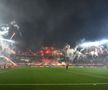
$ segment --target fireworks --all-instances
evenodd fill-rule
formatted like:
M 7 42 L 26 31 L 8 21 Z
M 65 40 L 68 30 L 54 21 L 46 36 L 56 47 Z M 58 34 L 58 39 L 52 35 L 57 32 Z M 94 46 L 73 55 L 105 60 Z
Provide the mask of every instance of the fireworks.
M 8 24 L 1 24 L 0 27 L 0 57 L 4 58 L 5 60 L 13 64 L 13 65 L 17 65 L 9 59 L 9 58 L 11 54 L 15 54 L 14 47 L 15 47 L 14 44 L 15 46 L 15 42 L 16 41 L 12 40 L 16 33 L 14 31 L 13 33 L 10 38 L 11 39 L 6 38 L 9 36 L 10 27 L 12 26 L 16 28 L 18 29 L 16 30 L 19 30 L 19 26 L 17 25 L 15 21 L 13 21 Z
M 67 44 L 64 49 L 66 59 L 69 61 L 74 62 L 72 61 L 77 62 L 78 60 L 78 62 L 82 60 L 82 62 L 85 60 L 87 60 L 91 62 L 91 59 L 96 60 L 94 59 L 98 59 L 96 57 L 100 58 L 98 57 L 100 56 L 104 56 L 104 54 L 108 54 L 108 40 L 106 39 L 101 39 L 103 40 L 91 41 L 84 42 L 86 41 L 84 41 L 76 45 L 75 48 L 70 48 L 70 47 L 68 44 L 69 48 L 68 49 Z

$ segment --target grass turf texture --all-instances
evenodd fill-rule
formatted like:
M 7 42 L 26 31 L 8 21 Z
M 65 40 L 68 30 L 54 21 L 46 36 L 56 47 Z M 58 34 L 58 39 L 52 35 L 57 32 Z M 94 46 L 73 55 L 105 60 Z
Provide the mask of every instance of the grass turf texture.
M 20 68 L 10 69 L 0 70 L 0 90 L 33 90 L 103 90 L 108 89 L 108 69 L 106 68 L 70 68 L 67 70 L 64 69 L 66 68 L 39 68 L 33 67 L 31 68 L 27 67 L 24 67 Z

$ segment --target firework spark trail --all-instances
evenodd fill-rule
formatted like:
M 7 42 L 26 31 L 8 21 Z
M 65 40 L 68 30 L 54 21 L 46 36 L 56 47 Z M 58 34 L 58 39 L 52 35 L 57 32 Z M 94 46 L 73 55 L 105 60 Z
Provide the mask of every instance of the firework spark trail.
M 12 39 L 15 35 L 17 33 L 14 32 L 11 37 L 10 40 L 12 40 Z

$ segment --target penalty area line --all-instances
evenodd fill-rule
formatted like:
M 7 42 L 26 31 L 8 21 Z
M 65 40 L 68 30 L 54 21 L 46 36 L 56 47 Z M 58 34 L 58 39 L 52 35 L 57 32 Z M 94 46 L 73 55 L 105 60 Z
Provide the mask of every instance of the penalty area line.
M 62 85 L 69 86 L 80 86 L 93 85 L 108 85 L 108 83 L 71 83 L 69 84 L 0 84 L 0 86 L 7 86 L 5 85 L 9 86 L 7 85 L 12 86 L 28 86 L 26 85 L 31 86 L 57 86 L 55 85 L 60 86 L 64 86 Z

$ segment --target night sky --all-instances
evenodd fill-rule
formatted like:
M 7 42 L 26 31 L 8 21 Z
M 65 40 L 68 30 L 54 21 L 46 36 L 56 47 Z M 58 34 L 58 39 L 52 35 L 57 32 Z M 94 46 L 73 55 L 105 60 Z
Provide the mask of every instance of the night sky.
M 22 36 L 19 36 L 17 40 L 20 44 L 18 46 L 21 48 L 28 48 L 35 49 L 39 48 L 44 45 L 54 45 L 58 47 L 63 47 L 65 43 L 69 43 L 69 44 L 73 45 L 83 39 L 90 40 L 97 40 L 105 38 L 108 38 L 108 0 L 0 0 L 0 23 L 7 23 L 13 20 L 15 20 L 18 24 L 20 27 L 20 31 L 22 32 Z

